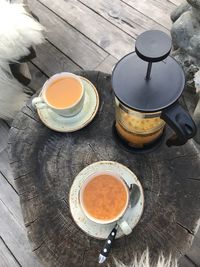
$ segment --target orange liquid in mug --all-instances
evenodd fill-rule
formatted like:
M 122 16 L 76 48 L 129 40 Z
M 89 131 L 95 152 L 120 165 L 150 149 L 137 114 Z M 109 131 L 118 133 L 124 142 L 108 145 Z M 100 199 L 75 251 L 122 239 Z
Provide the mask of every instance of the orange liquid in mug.
M 79 81 L 71 77 L 65 77 L 59 79 L 55 81 L 47 88 L 46 93 L 46 98 L 50 105 L 54 106 L 56 108 L 66 108 L 71 106 L 77 102 L 80 98 L 82 93 L 82 87 Z
M 121 180 L 111 175 L 107 174 L 102 174 L 97 176 L 96 176 L 91 180 L 87 184 L 83 192 L 83 204 L 85 208 L 89 215 L 96 219 L 103 220 L 111 220 L 115 218 L 123 211 L 127 203 L 128 193 L 127 189 Z

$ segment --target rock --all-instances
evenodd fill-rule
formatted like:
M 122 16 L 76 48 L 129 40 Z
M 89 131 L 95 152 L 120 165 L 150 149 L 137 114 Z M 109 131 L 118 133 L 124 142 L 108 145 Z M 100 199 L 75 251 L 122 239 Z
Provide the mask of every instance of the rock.
M 194 79 L 195 86 L 196 90 L 197 95 L 198 93 L 199 99 L 199 100 L 196 107 L 194 111 L 194 115 L 193 117 L 197 126 L 197 133 L 194 139 L 195 139 L 196 142 L 200 144 L 200 70 L 197 72 L 196 73 Z
M 184 2 L 174 10 L 171 14 L 171 19 L 174 23 L 185 11 L 187 11 L 191 9 L 191 6 L 186 2 Z
M 186 73 L 186 76 L 189 83 L 193 80 L 194 73 L 199 69 L 200 65 L 200 22 L 199 17 L 200 13 L 200 9 L 195 9 L 194 7 L 186 9 L 183 13 L 183 6 L 181 7 L 176 10 L 171 15 L 172 19 L 176 19 L 173 24 L 171 31 L 172 39 L 175 51 L 172 54 L 179 62 L 183 67 Z M 177 17 L 179 13 L 181 16 Z M 187 6 L 185 4 L 184 8 Z
M 194 82 L 194 78 L 195 74 L 199 71 L 200 67 L 200 0 L 186 0 L 188 1 L 183 3 L 172 12 L 171 17 L 173 24 L 171 29 L 171 33 L 174 50 L 172 55 L 182 66 L 185 72 L 187 81 L 186 86 L 186 90 L 187 90 L 194 94 L 196 91 Z M 196 137 L 196 141 L 200 143 L 200 103 L 198 100 L 195 110 L 194 115 L 194 119 L 198 127 L 198 132 Z

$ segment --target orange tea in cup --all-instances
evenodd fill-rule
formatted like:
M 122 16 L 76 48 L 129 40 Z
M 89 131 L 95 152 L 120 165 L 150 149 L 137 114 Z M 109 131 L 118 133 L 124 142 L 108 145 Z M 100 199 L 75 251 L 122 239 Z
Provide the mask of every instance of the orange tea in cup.
M 47 108 L 50 109 L 59 115 L 66 117 L 71 117 L 77 115 L 81 111 L 84 104 L 85 94 L 84 86 L 80 77 L 74 74 L 66 72 L 62 72 L 54 75 L 48 79 L 45 83 L 42 88 L 41 94 L 33 99 L 32 102 L 32 106 L 38 109 L 43 109 Z
M 54 107 L 57 108 L 65 108 L 70 107 L 74 105 L 79 101 L 82 96 L 83 92 L 82 84 L 78 80 L 73 77 L 61 77 L 50 84 L 46 90 L 45 95 L 48 103 Z
M 96 222 L 107 223 L 114 221 L 120 218 L 124 213 L 128 205 L 129 199 L 129 193 L 128 188 L 125 183 L 121 178 L 114 174 L 107 172 L 104 172 L 94 175 L 88 179 L 81 189 L 80 195 L 80 199 L 82 207 L 87 217 L 92 220 Z

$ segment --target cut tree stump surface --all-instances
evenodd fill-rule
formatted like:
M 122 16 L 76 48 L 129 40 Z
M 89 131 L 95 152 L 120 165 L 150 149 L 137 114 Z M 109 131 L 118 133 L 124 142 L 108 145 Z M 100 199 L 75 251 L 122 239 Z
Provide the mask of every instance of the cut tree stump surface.
M 156 259 L 160 251 L 178 257 L 185 254 L 191 244 L 197 229 L 200 215 L 200 158 L 197 149 L 191 140 L 182 147 L 168 148 L 164 143 L 156 150 L 148 154 L 132 154 L 124 150 L 115 143 L 112 132 L 112 127 L 115 117 L 113 96 L 110 75 L 94 71 L 83 71 L 78 73 L 91 81 L 97 88 L 100 98 L 100 107 L 94 120 L 85 128 L 73 133 L 58 133 L 49 129 L 41 122 L 30 101 L 16 117 L 11 128 L 9 138 L 9 150 L 10 162 L 19 194 L 24 221 L 27 229 L 29 239 L 35 252 L 45 266 L 82 266 L 93 267 L 98 266 L 98 254 L 104 242 L 90 237 L 80 230 L 74 222 L 70 213 L 68 200 L 70 188 L 75 177 L 82 169 L 92 163 L 103 160 L 108 160 L 120 162 L 129 168 L 137 175 L 144 189 L 145 205 L 143 216 L 131 235 L 115 240 L 111 255 L 128 264 L 133 258 L 133 253 L 142 253 L 148 246 L 152 259 Z M 113 260 L 111 256 L 107 262 L 114 266 Z

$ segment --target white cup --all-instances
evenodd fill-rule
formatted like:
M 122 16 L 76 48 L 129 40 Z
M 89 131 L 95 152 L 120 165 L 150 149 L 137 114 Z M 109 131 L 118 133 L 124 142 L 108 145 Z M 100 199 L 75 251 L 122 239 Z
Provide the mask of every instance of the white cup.
M 125 235 L 129 235 L 132 231 L 132 230 L 128 223 L 124 220 L 123 216 L 125 213 L 129 205 L 129 195 L 130 195 L 128 186 L 127 185 L 123 179 L 120 176 L 113 172 L 107 171 L 100 171 L 102 172 L 97 172 L 91 175 L 85 180 L 80 189 L 79 195 L 79 199 L 82 210 L 83 211 L 87 218 L 96 223 L 105 225 L 107 224 L 114 223 L 114 222 L 118 224 Z M 83 198 L 84 190 L 87 184 L 95 177 L 102 174 L 106 174 L 111 175 L 115 177 L 121 181 L 125 188 L 127 193 L 127 199 L 126 204 L 123 209 L 116 217 L 111 220 L 101 220 L 94 217 L 89 214 L 86 209 L 83 202 Z
M 75 115 L 79 113 L 81 110 L 83 106 L 85 94 L 84 89 L 84 87 L 80 78 L 80 77 L 74 74 L 67 72 L 63 72 L 54 75 L 48 79 L 45 83 L 42 88 L 41 94 L 39 97 L 35 97 L 32 101 L 32 104 L 34 108 L 41 109 L 47 108 L 51 109 L 56 113 L 62 116 L 66 117 L 70 117 Z M 50 85 L 54 82 L 62 78 L 66 78 L 64 77 L 70 77 L 75 79 L 80 83 L 82 90 L 81 94 L 79 98 L 73 105 L 62 108 L 59 108 L 54 106 L 48 102 L 46 95 L 46 93 Z

